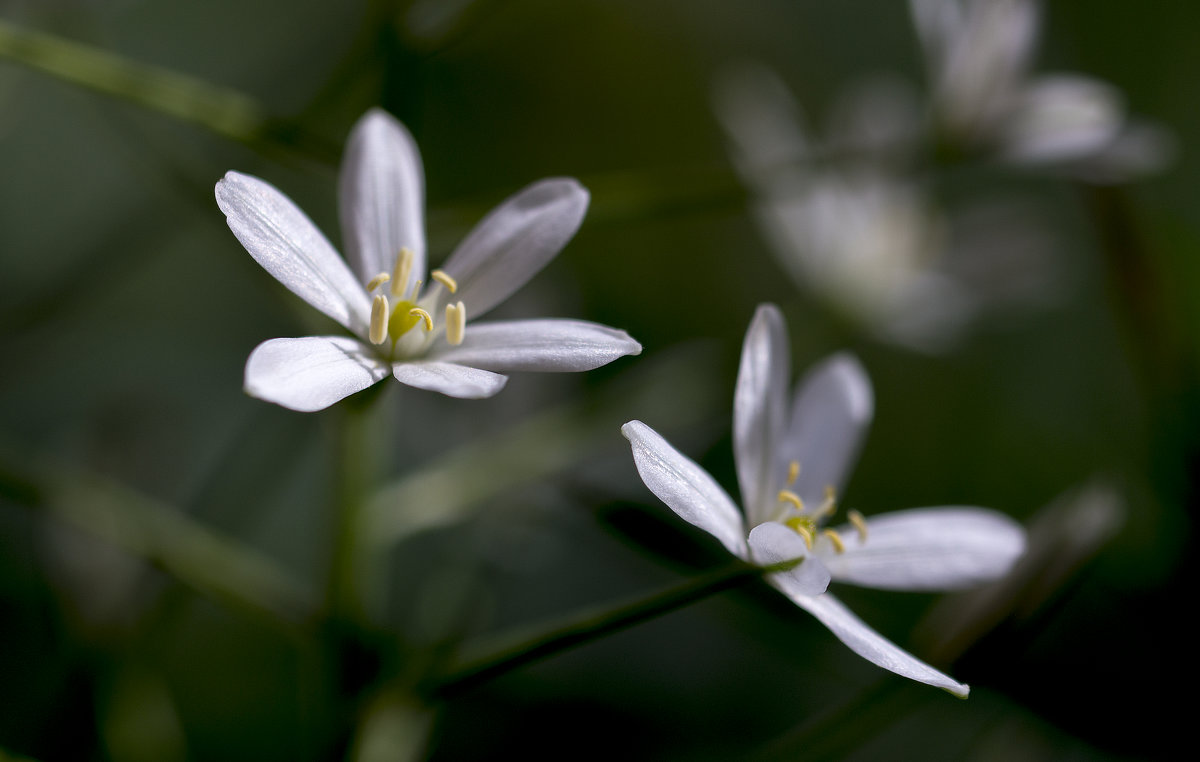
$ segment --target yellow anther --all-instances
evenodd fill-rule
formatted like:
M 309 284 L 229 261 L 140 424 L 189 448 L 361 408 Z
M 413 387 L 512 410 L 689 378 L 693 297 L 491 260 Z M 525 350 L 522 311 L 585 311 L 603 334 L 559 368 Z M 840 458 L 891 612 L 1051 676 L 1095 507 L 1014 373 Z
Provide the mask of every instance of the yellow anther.
M 465 335 L 465 325 L 466 319 L 464 303 L 460 301 L 455 304 L 448 304 L 445 309 L 446 327 L 446 339 L 448 344 L 456 346 L 461 344 Z
M 829 539 L 836 553 L 840 554 L 845 552 L 845 545 L 840 535 L 834 529 L 823 529 L 821 535 Z
M 447 288 L 453 295 L 457 290 L 457 281 L 440 269 L 435 269 L 430 274 L 431 278 L 432 278 Z
M 866 520 L 862 514 L 856 510 L 852 509 L 847 512 L 848 520 L 853 524 L 859 535 L 861 543 L 866 543 L 868 534 Z
M 805 517 L 795 517 L 785 522 L 785 525 L 789 527 L 802 537 L 808 549 L 812 550 L 814 538 L 810 523 Z
M 423 321 L 425 330 L 428 332 L 433 330 L 433 320 L 431 315 L 425 310 L 419 307 L 413 307 L 408 312 L 409 316 L 417 317 Z
M 804 510 L 804 504 L 801 498 L 794 492 L 785 489 L 780 491 L 777 498 L 778 502 L 787 502 L 794 506 L 797 510 L 802 511 Z
M 366 286 L 366 291 L 369 293 L 373 291 L 384 283 L 389 281 L 391 277 L 387 272 L 381 272 L 369 281 Z
M 369 330 L 369 338 L 372 343 L 378 345 L 383 343 L 388 336 L 389 307 L 388 298 L 384 295 L 377 295 L 373 298 Z
M 795 483 L 799 475 L 800 469 L 800 463 L 794 460 L 789 463 L 787 475 L 787 485 L 790 486 Z
M 404 247 L 398 252 L 391 280 L 391 293 L 395 296 L 403 296 L 415 261 L 415 254 L 411 249 Z

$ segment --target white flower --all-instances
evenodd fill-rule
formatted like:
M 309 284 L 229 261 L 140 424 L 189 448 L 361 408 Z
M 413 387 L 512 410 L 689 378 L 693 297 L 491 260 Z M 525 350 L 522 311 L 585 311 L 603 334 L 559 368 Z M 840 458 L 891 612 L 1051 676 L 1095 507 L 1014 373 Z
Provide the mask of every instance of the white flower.
M 630 441 L 637 469 L 645 484 L 683 519 L 709 532 L 737 557 L 763 565 L 804 557 L 804 561 L 791 571 L 769 575 L 771 583 L 798 605 L 810 612 L 856 653 L 886 669 L 965 697 L 970 689 L 924 663 L 877 634 L 824 589 L 831 580 L 884 589 L 929 591 L 959 589 L 1003 576 L 1026 547 L 1023 528 L 1002 514 L 978 508 L 927 508 L 887 513 L 868 519 L 855 511 L 848 512 L 849 523 L 831 530 L 822 525 L 835 509 L 835 494 L 848 473 L 874 409 L 870 383 L 856 359 L 838 354 L 822 363 L 798 384 L 790 406 L 786 397 L 790 363 L 787 336 L 781 314 L 773 305 L 762 305 L 750 325 L 743 348 L 734 401 L 734 451 L 745 516 L 711 476 L 640 421 L 627 422 L 622 431 Z
M 1165 161 L 1171 151 L 1170 137 L 1158 127 L 1126 119 L 1122 93 L 1105 82 L 1077 74 L 1032 75 L 1031 62 L 1040 23 L 1039 4 L 1034 0 L 910 0 L 912 15 L 934 84 L 934 110 L 948 132 L 963 142 L 990 145 L 1005 159 L 1020 164 L 1059 166 L 1092 181 L 1118 181 L 1122 176 L 1155 169 Z
M 423 219 L 424 183 L 420 156 L 412 137 L 400 123 L 382 111 L 371 110 L 357 123 L 350 137 L 339 178 L 340 213 L 349 267 L 307 216 L 276 188 L 257 178 L 230 171 L 216 186 L 216 198 L 233 232 L 258 263 L 301 298 L 351 331 L 355 335 L 272 339 L 254 348 L 245 367 L 245 389 L 251 395 L 299 411 L 318 411 L 391 375 L 403 383 L 460 398 L 488 398 L 501 390 L 510 371 L 584 371 L 642 350 L 624 331 L 589 322 L 555 319 L 470 323 L 512 294 L 556 255 L 578 229 L 588 205 L 588 192 L 572 179 L 546 179 L 528 186 L 487 215 L 422 287 L 426 255 Z
M 795 98 L 775 72 L 763 66 L 746 65 L 727 71 L 715 88 L 715 108 L 729 137 L 734 164 L 752 194 L 751 207 L 772 253 L 798 284 L 880 338 L 921 351 L 934 352 L 953 346 L 973 322 L 991 310 L 1021 301 L 1023 290 L 1003 288 L 1010 279 L 986 277 L 973 281 L 970 268 L 955 266 L 966 260 L 985 272 L 1012 269 L 1003 265 L 1021 257 L 1025 242 L 1004 246 L 1028 226 L 1010 221 L 973 236 L 958 216 L 941 209 L 905 167 L 917 136 L 917 107 L 906 88 L 891 80 L 875 79 L 847 91 L 833 106 L 833 119 L 822 141 L 810 136 Z

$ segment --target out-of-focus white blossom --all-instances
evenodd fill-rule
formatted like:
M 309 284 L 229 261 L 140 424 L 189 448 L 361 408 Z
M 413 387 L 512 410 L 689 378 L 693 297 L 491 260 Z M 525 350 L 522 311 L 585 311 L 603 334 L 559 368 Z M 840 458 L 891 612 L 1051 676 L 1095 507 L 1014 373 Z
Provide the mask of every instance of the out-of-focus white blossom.
M 1033 74 L 1032 61 L 1040 25 L 1040 6 L 1036 0 L 909 0 L 913 20 L 931 78 L 933 91 L 932 113 L 939 127 L 951 140 L 966 147 L 990 150 L 1003 160 L 1022 165 L 1053 166 L 1087 181 L 1114 182 L 1160 167 L 1169 157 L 1173 145 L 1169 135 L 1162 128 L 1127 117 L 1123 96 L 1113 85 L 1079 74 Z
M 873 80 L 850 90 L 832 108 L 830 128 L 823 141 L 814 140 L 804 125 L 800 107 L 777 75 L 763 67 L 745 66 L 727 73 L 718 83 L 715 101 L 718 115 L 729 136 L 734 163 L 752 195 L 751 206 L 772 251 L 797 284 L 881 338 L 923 351 L 941 351 L 951 346 L 983 311 L 1026 298 L 1028 285 L 1041 292 L 1042 285 L 1029 279 L 995 278 L 1004 259 L 1015 255 L 1023 264 L 1034 264 L 1033 275 L 1045 275 L 1044 263 L 1026 253 L 1042 245 L 1026 220 L 1011 208 L 989 229 L 964 224 L 942 210 L 914 177 L 912 166 L 922 137 L 917 105 L 910 92 L 894 80 Z

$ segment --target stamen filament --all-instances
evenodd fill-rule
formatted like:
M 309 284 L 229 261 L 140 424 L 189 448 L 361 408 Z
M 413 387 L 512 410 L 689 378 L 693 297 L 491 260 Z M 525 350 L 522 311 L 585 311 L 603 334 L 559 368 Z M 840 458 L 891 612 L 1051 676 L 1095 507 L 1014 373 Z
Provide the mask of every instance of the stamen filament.
M 845 545 L 840 535 L 834 529 L 823 529 L 821 535 L 829 539 L 833 546 L 836 553 L 840 554 L 845 552 Z
M 440 283 L 448 289 L 451 294 L 456 293 L 458 286 L 456 280 L 440 269 L 435 269 L 430 273 L 430 277 Z
M 375 296 L 372 303 L 372 307 L 369 330 L 369 338 L 372 343 L 378 345 L 383 343 L 388 336 L 389 307 L 388 298 L 381 294 Z
M 408 312 L 409 315 L 420 318 L 423 321 L 425 330 L 428 332 L 433 330 L 433 320 L 431 315 L 425 310 L 419 307 L 413 307 Z
M 448 304 L 445 309 L 446 329 L 446 341 L 453 347 L 461 344 L 465 335 L 465 325 L 466 319 L 464 303 L 460 301 L 455 304 Z
M 408 301 L 412 302 L 416 302 L 419 294 L 420 288 L 423 282 L 422 280 L 417 280 L 414 284 L 410 292 L 408 297 Z
M 366 291 L 369 293 L 373 291 L 384 283 L 389 281 L 391 277 L 387 272 L 381 272 L 369 281 L 366 286 Z
M 853 524 L 859 535 L 861 543 L 866 543 L 868 534 L 866 521 L 863 515 L 857 510 L 852 509 L 847 512 L 848 520 Z
M 814 518 L 822 517 L 830 515 L 836 512 L 836 489 L 831 485 L 826 485 L 824 492 L 824 499 L 822 503 L 813 513 Z
M 403 296 L 406 287 L 414 264 L 415 256 L 414 252 L 407 247 L 402 247 L 398 253 L 391 280 L 392 285 L 390 289 L 393 296 Z
M 795 493 L 789 490 L 785 489 L 779 492 L 777 498 L 778 502 L 786 502 L 792 505 L 799 511 L 804 511 L 804 504 L 801 498 Z
M 789 463 L 787 475 L 787 485 L 790 486 L 795 483 L 799 475 L 800 469 L 800 463 L 794 460 Z

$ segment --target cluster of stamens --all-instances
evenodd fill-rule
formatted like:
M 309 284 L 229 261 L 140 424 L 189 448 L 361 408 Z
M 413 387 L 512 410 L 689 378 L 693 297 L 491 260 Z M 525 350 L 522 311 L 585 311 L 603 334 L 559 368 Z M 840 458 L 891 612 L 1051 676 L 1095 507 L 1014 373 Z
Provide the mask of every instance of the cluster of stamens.
M 837 508 L 836 491 L 832 485 L 826 485 L 822 504 L 811 512 L 807 511 L 803 500 L 791 488 L 799 477 L 800 465 L 796 460 L 789 464 L 786 487 L 779 492 L 777 498 L 778 502 L 791 505 L 799 514 L 786 519 L 783 523 L 802 537 L 808 549 L 812 549 L 815 541 L 822 536 L 828 540 L 838 554 L 845 552 L 845 543 L 839 532 L 828 528 L 822 529 L 818 526 L 822 520 L 834 514 Z M 867 539 L 867 527 L 865 519 L 861 513 L 852 509 L 847 512 L 847 518 L 857 531 L 861 542 L 865 543 Z
M 373 297 L 368 339 L 374 344 L 381 345 L 390 338 L 394 349 L 397 340 L 420 323 L 426 333 L 433 332 L 435 325 L 434 318 L 427 310 L 417 305 L 417 301 L 422 283 L 419 279 L 414 284 L 406 296 L 404 291 L 412 271 L 415 255 L 409 248 L 401 248 L 392 273 L 382 272 L 365 285 L 369 294 L 390 281 L 389 293 L 397 302 L 393 305 L 386 294 L 377 294 Z M 465 333 L 466 312 L 463 301 L 445 306 L 445 331 L 447 343 L 455 346 L 462 343 Z M 457 291 L 457 282 L 442 270 L 432 270 L 430 277 L 443 286 L 452 294 Z

